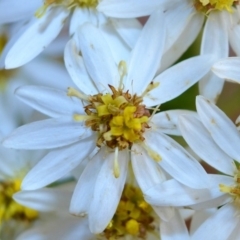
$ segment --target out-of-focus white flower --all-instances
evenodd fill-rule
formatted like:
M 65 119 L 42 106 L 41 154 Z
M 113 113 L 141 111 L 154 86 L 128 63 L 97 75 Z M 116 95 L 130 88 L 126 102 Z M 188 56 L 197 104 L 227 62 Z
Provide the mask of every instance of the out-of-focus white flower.
M 116 51 L 123 52 L 132 48 L 134 45 L 139 35 L 142 28 L 141 24 L 135 19 L 115 19 L 106 17 L 103 13 L 100 13 L 97 9 L 99 2 L 98 0 L 88 0 L 84 1 L 76 0 L 49 0 L 41 1 L 43 6 L 39 7 L 39 0 L 32 0 L 31 3 L 24 4 L 22 0 L 20 6 L 13 8 L 12 1 L 7 2 L 3 0 L 0 4 L 0 13 L 6 9 L 5 16 L 5 21 L 8 22 L 16 21 L 21 18 L 20 25 L 18 22 L 18 29 L 7 45 L 4 50 L 4 54 L 2 58 L 3 65 L 8 69 L 18 67 L 25 64 L 34 58 L 46 48 L 57 36 L 63 27 L 68 17 L 71 16 L 69 27 L 69 32 L 71 36 L 77 31 L 78 27 L 85 23 L 91 23 L 98 27 L 112 41 L 124 39 L 122 43 L 122 49 L 116 49 Z M 32 11 L 35 5 L 35 15 L 26 14 L 26 6 Z M 17 19 L 12 12 L 18 15 L 22 13 Z
M 212 62 L 211 56 L 200 56 L 189 59 L 176 65 L 154 78 L 161 59 L 165 38 L 165 27 L 161 32 L 157 31 L 159 21 L 163 21 L 163 13 L 157 11 L 149 19 L 143 30 L 129 59 L 116 64 L 109 47 L 98 29 L 88 23 L 79 29 L 78 43 L 83 57 L 66 53 L 65 60 L 73 80 L 80 90 L 69 88 L 67 92 L 51 88 L 28 86 L 18 89 L 17 94 L 22 100 L 53 118 L 22 126 L 15 131 L 3 141 L 5 146 L 21 149 L 59 148 L 46 155 L 42 161 L 26 176 L 21 187 L 26 190 L 40 188 L 56 180 L 73 169 L 92 152 L 96 145 L 100 148 L 98 152 L 88 163 L 80 178 L 74 193 L 71 205 L 71 212 L 78 215 L 83 215 L 88 212 L 91 231 L 95 233 L 103 231 L 111 219 L 119 202 L 126 178 L 129 160 L 131 159 L 135 176 L 143 192 L 151 185 L 162 181 L 162 174 L 158 165 L 180 182 L 194 188 L 205 188 L 208 184 L 207 175 L 199 163 L 193 158 L 178 144 L 169 137 L 162 133 L 162 129 L 172 127 L 177 130 L 177 114 L 182 111 L 159 114 L 155 114 L 157 109 L 148 107 L 162 104 L 179 95 L 199 80 L 210 69 Z M 149 109 L 153 109 L 153 115 L 150 114 Z M 186 174 L 186 169 L 190 170 Z
M 176 0 L 172 1 L 164 0 L 151 0 L 147 2 L 143 0 L 141 1 L 136 0 L 122 1 L 112 0 L 107 3 L 109 4 L 100 3 L 98 7 L 99 11 L 103 11 L 107 15 L 113 17 L 120 17 L 121 15 L 125 17 L 136 17 L 140 13 L 141 15 L 148 14 L 153 11 L 158 7 L 165 8 L 168 20 L 167 26 L 171 37 L 167 43 L 170 47 L 166 54 L 166 59 L 163 67 L 167 66 L 175 60 L 175 55 L 180 56 L 195 39 L 202 28 L 205 16 L 207 15 L 206 23 L 204 27 L 201 48 L 201 54 L 215 54 L 216 60 L 227 57 L 229 53 L 229 43 L 238 56 L 240 53 L 240 48 L 239 44 L 240 38 L 240 27 L 239 23 L 240 17 L 239 10 L 240 12 L 239 1 L 227 0 L 228 1 L 205 0 Z M 209 72 L 199 83 L 200 94 L 206 96 L 208 99 L 216 101 L 223 88 L 224 81 L 211 72 Z M 135 4 L 136 7 L 132 9 L 128 7 Z M 171 44 L 172 40 L 176 44 Z

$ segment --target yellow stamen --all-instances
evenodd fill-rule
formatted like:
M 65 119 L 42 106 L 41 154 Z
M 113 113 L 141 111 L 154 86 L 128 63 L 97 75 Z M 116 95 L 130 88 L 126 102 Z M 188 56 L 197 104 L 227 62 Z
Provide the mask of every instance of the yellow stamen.
M 146 144 L 142 143 L 142 145 L 147 152 L 150 157 L 157 162 L 161 161 L 162 159 L 160 155 L 156 152 L 153 150 L 148 146 Z
M 119 89 L 123 89 L 123 79 L 127 74 L 127 65 L 125 61 L 120 61 L 118 67 L 118 69 L 120 77 Z
M 151 82 L 147 87 L 145 91 L 143 92 L 142 97 L 143 97 L 149 93 L 151 91 L 159 86 L 161 84 L 158 82 Z
M 83 94 L 77 90 L 71 87 L 69 87 L 67 91 L 67 96 L 74 97 L 76 97 L 82 100 L 89 101 L 89 96 L 88 96 L 84 94 Z

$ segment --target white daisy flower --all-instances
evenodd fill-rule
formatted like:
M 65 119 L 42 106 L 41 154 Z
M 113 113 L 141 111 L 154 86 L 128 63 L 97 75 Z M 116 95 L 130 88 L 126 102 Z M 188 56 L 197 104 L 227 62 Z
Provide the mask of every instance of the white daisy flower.
M 138 13 L 142 15 L 147 14 L 158 7 L 165 7 L 170 17 L 169 20 L 171 35 L 175 42 L 175 44 L 170 43 L 170 47 L 166 55 L 170 56 L 166 58 L 167 67 L 169 63 L 173 63 L 174 57 L 174 54 L 168 54 L 173 52 L 179 56 L 183 53 L 196 37 L 202 28 L 205 16 L 207 16 L 203 32 L 201 47 L 201 54 L 215 54 L 216 60 L 227 57 L 229 53 L 229 43 L 238 56 L 240 53 L 240 48 L 239 44 L 240 38 L 240 28 L 239 23 L 240 17 L 239 13 L 240 9 L 238 0 L 228 0 L 224 1 L 218 0 L 176 0 L 172 1 L 164 0 L 152 0 L 147 2 L 135 0 L 123 1 L 111 0 L 108 4 L 100 3 L 98 8 L 107 15 L 113 17 L 118 17 L 122 16 L 127 17 L 134 17 L 139 16 Z M 209 72 L 199 83 L 200 94 L 205 96 L 209 99 L 216 101 L 223 88 L 224 81 L 211 72 Z M 136 4 L 135 10 L 133 10 L 127 6 Z M 175 23 L 175 25 L 171 25 L 171 23 Z
M 72 36 L 82 24 L 89 22 L 100 28 L 104 34 L 108 36 L 111 41 L 115 41 L 118 37 L 118 41 L 122 41 L 120 35 L 124 40 L 126 42 L 122 42 L 121 51 L 119 48 L 119 52 L 128 50 L 133 47 L 142 28 L 137 19 L 114 19 L 106 17 L 103 13 L 100 13 L 97 9 L 99 2 L 98 0 L 49 0 L 41 1 L 43 6 L 35 8 L 35 15 L 32 15 L 26 14 L 26 5 L 23 0 L 21 0 L 21 4 L 19 4 L 18 8 L 13 8 L 12 1 L 0 3 L 0 8 L 3 9 L 7 9 L 6 14 L 7 22 L 16 21 L 15 15 L 23 13 L 19 18 L 25 18 L 18 27 L 19 28 L 8 43 L 5 50 L 3 59 L 5 68 L 9 69 L 18 67 L 28 62 L 34 58 L 46 48 L 57 36 L 63 27 L 68 17 L 71 16 L 69 27 L 69 32 Z M 27 7 L 32 10 L 33 6 L 39 6 L 39 0 L 32 0 L 30 4 L 27 2 Z M 4 8 L 1 8 L 1 3 L 2 4 Z M 107 2 L 107 0 L 102 0 Z
M 129 160 L 131 159 L 135 176 L 144 193 L 147 184 L 154 184 L 162 178 L 156 167 L 158 163 L 163 169 L 180 182 L 194 188 L 205 188 L 208 184 L 207 175 L 199 163 L 186 152 L 182 147 L 169 137 L 164 134 L 161 129 L 173 127 L 172 133 L 177 127 L 177 112 L 155 114 L 157 109 L 148 107 L 158 105 L 170 100 L 179 95 L 199 80 L 211 68 L 212 60 L 210 55 L 194 57 L 176 65 L 156 77 L 155 74 L 160 62 L 165 38 L 165 29 L 157 31 L 159 22 L 163 20 L 165 14 L 157 11 L 150 17 L 141 34 L 128 60 L 120 62 L 117 66 L 111 54 L 111 50 L 98 29 L 88 23 L 80 28 L 78 42 L 83 58 L 74 47 L 73 52 L 67 52 L 65 58 L 68 69 L 72 68 L 73 79 L 79 90 L 70 87 L 67 92 L 51 88 L 28 86 L 19 88 L 16 93 L 25 102 L 53 118 L 23 126 L 15 130 L 4 142 L 4 146 L 20 149 L 46 149 L 57 148 L 44 157 L 40 163 L 26 176 L 22 184 L 23 189 L 28 190 L 40 188 L 58 179 L 73 169 L 98 146 L 99 152 L 90 160 L 80 178 L 71 203 L 71 212 L 78 215 L 83 215 L 89 211 L 90 230 L 95 234 L 104 230 L 111 219 L 117 207 L 126 179 Z M 152 108 L 154 113 L 149 114 Z M 186 172 L 186 168 L 191 170 Z
M 207 208 L 211 207 L 224 205 L 202 223 L 198 229 L 193 232 L 192 239 L 238 239 L 239 235 L 239 228 L 240 220 L 239 216 L 240 192 L 239 190 L 240 174 L 239 164 L 240 160 L 240 134 L 233 122 L 216 106 L 210 101 L 200 96 L 198 96 L 196 103 L 199 118 L 188 116 L 181 116 L 179 121 L 183 136 L 190 146 L 202 159 L 215 168 L 226 175 L 213 175 L 215 180 L 214 187 L 210 190 L 209 199 L 205 196 L 205 201 L 193 207 L 203 207 Z M 214 193 L 217 187 L 220 194 Z

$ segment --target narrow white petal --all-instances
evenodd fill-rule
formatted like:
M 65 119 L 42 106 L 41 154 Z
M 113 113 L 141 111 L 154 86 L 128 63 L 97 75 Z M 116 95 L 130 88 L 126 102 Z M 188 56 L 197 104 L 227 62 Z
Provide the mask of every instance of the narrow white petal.
M 25 103 L 29 105 L 39 111 L 51 117 L 55 118 L 67 116 L 71 116 L 75 113 L 84 114 L 84 112 L 81 101 L 75 98 L 67 97 L 67 91 L 64 91 L 52 88 L 36 86 L 31 86 L 29 85 L 18 88 L 15 92 L 20 99 Z
M 89 22 L 89 10 L 86 8 L 82 8 L 76 7 L 71 17 L 69 32 L 71 36 L 72 35 L 77 31 L 78 27 L 85 23 Z
M 103 35 L 100 30 L 89 24 L 85 24 L 79 28 L 78 35 L 78 39 L 81 52 L 82 53 L 86 68 L 89 74 L 93 80 L 97 89 L 101 92 L 108 90 L 108 84 L 113 85 L 119 80 L 117 67 L 111 54 L 111 50 L 106 41 Z
M 239 238 L 240 234 L 240 228 L 239 227 L 240 221 L 238 220 L 239 221 L 235 228 L 232 232 L 228 239 L 229 240 L 235 240 Z
M 73 169 L 84 159 L 91 153 L 95 146 L 94 138 L 87 138 L 82 141 L 71 146 L 67 146 L 63 148 L 52 151 L 45 156 L 39 163 L 35 165 L 33 169 L 27 174 L 23 180 L 21 188 L 25 190 L 32 190 L 40 188 L 48 185 L 59 179 L 70 172 Z
M 111 50 L 111 53 L 113 57 L 116 64 L 118 65 L 120 61 L 125 60 L 123 61 L 127 61 L 129 59 L 130 53 L 130 49 L 120 36 L 118 34 L 112 24 L 107 23 L 100 26 L 101 31 L 103 34 L 105 39 L 109 46 Z
M 134 174 L 137 181 L 139 185 L 143 192 L 148 189 L 157 184 L 162 182 L 166 179 L 164 174 L 156 162 L 151 159 L 146 152 L 142 147 L 136 144 L 134 144 L 131 150 L 131 160 Z
M 231 24 L 231 27 L 229 27 L 229 41 L 231 46 L 233 50 L 236 54 L 238 57 L 240 54 L 240 47 L 239 43 L 240 39 L 240 26 L 237 21 L 238 24 Z M 239 14 L 237 10 L 235 13 L 237 15 L 236 18 L 238 22 L 239 18 Z
M 174 213 L 174 208 L 172 207 L 166 207 L 152 206 L 157 215 L 159 216 L 160 220 L 166 221 L 167 222 L 173 217 Z
M 101 148 L 99 152 L 87 163 L 87 165 L 81 175 L 76 186 L 71 200 L 70 209 L 70 213 L 77 216 L 82 216 L 86 215 L 89 211 L 93 195 L 94 188 L 96 180 L 98 176 L 98 174 L 105 160 L 103 156 L 105 153 L 106 149 L 105 148 Z
M 151 106 L 160 104 L 170 100 L 178 96 L 189 88 L 203 77 L 210 69 L 212 65 L 213 61 L 212 55 L 206 55 L 204 56 L 199 56 L 188 59 L 179 63 L 168 69 L 156 77 L 153 81 L 155 83 L 159 83 L 159 86 L 155 88 L 147 94 L 144 98 L 144 102 L 147 106 Z
M 224 112 L 220 110 L 217 106 L 208 100 L 201 96 L 197 96 L 196 105 L 198 113 L 202 122 L 207 129 L 210 133 L 212 137 L 219 147 L 235 160 L 240 161 L 240 134 L 237 129 L 233 122 L 226 116 Z
M 218 61 L 213 65 L 212 70 L 217 76 L 221 78 L 235 81 L 238 83 L 240 83 L 240 58 L 238 57 L 231 57 L 223 59 L 222 59 Z
M 176 207 L 193 205 L 215 199 L 225 194 L 219 191 L 219 183 L 227 183 L 232 182 L 232 178 L 224 176 L 224 179 L 221 175 L 212 177 L 213 176 L 208 176 L 212 179 L 211 187 L 204 189 L 196 189 L 190 188 L 180 183 L 174 179 L 169 180 L 155 186 L 151 188 L 147 191 L 145 191 L 145 198 L 150 204 L 158 206 L 171 206 Z M 218 206 L 216 202 L 215 207 Z
M 178 117 L 184 114 L 184 115 L 197 116 L 197 113 L 193 111 L 185 110 L 167 110 L 169 111 L 164 111 L 156 114 L 152 117 L 151 122 L 154 126 L 155 127 L 163 132 L 163 133 L 172 135 L 181 136 L 181 132 L 179 131 L 178 122 Z
M 142 93 L 154 77 L 159 66 L 161 59 L 164 47 L 165 41 L 165 33 L 166 31 L 164 23 L 164 14 L 161 9 L 153 13 L 148 20 L 144 27 L 134 48 L 131 54 L 130 60 L 128 64 L 128 73 L 125 85 L 126 85 L 126 89 L 131 89 L 135 93 Z M 159 22 L 162 22 L 162 26 L 159 30 Z
M 54 10 L 50 10 L 45 13 L 41 18 L 34 18 L 21 29 L 21 33 L 17 33 L 21 36 L 13 43 L 10 41 L 11 47 L 6 57 L 5 62 L 5 66 L 7 69 L 11 68 L 15 68 L 25 64 L 31 60 L 44 50 L 47 46 L 47 45 L 51 43 L 59 33 L 63 26 L 65 20 L 69 13 L 63 9 L 59 8 L 55 8 Z
M 105 229 L 112 218 L 116 210 L 121 197 L 121 196 L 126 179 L 129 159 L 129 154 L 127 150 L 123 150 L 118 153 L 119 169 L 120 174 L 118 178 L 115 177 L 113 172 L 114 166 L 114 153 L 107 153 L 105 160 L 97 177 L 90 209 L 89 212 L 89 227 L 92 233 L 100 233 Z
M 210 100 L 216 103 L 222 91 L 224 84 L 225 81 L 214 74 L 212 73 L 214 72 L 209 71 L 199 82 L 199 93 Z
M 149 131 L 144 135 L 146 144 L 148 146 L 161 157 L 162 160 L 159 161 L 160 166 L 173 177 L 180 182 L 190 187 L 199 189 L 200 188 L 204 188 L 208 187 L 209 183 L 208 177 L 206 173 L 198 161 L 193 158 L 186 150 L 171 138 L 164 134 L 159 131 Z M 191 169 L 191 171 L 187 170 Z
M 43 4 L 42 0 L 35 0 L 30 2 L 27 0 L 17 0 L 19 1 L 11 0 L 1 0 L 0 3 L 0 24 L 3 24 L 18 21 L 23 19 L 30 18 L 38 8 L 42 6 Z
M 70 200 L 71 196 L 71 192 L 69 191 L 65 191 L 58 189 L 43 188 L 38 190 L 32 191 L 22 191 L 15 194 L 14 193 L 13 199 L 22 205 L 42 212 L 55 211 L 53 210 L 58 211 L 62 209 L 66 209 L 69 205 Z
M 95 87 L 93 82 L 89 76 L 88 72 L 87 71 L 82 57 L 80 54 L 75 41 L 73 37 L 66 45 L 64 52 L 64 57 L 65 65 L 67 69 L 69 74 L 71 77 L 73 81 L 84 94 L 92 95 L 97 94 L 97 88 Z
M 170 41 L 169 37 L 167 37 L 166 46 L 166 51 L 163 56 L 164 61 L 162 61 L 161 67 L 158 73 L 162 72 L 164 70 L 172 65 L 188 48 L 196 38 L 200 31 L 204 20 L 204 16 L 201 14 L 195 13 L 197 14 L 192 14 L 190 18 L 189 19 L 189 14 L 187 11 L 187 16 L 188 20 L 186 25 L 183 30 L 179 36 L 176 40 L 175 39 L 174 31 L 170 29 L 179 30 L 174 28 L 176 24 L 174 20 L 174 25 L 167 28 L 168 30 L 169 28 L 169 34 L 172 34 L 172 40 Z M 177 11 L 177 8 L 176 11 L 176 15 L 181 13 L 185 11 Z M 178 24 L 182 24 L 183 20 L 179 21 L 179 19 L 175 19 L 178 21 Z M 176 42 L 172 43 L 170 42 L 174 41 Z M 181 27 L 179 31 L 182 30 Z M 188 9 L 190 8 L 186 8 L 184 9 Z M 172 15 L 172 19 L 174 19 Z
M 106 15 L 110 17 L 121 18 L 130 18 L 144 16 L 150 15 L 158 6 L 159 8 L 160 2 L 157 0 L 148 0 L 150 1 L 142 0 L 120 0 L 122 1 L 114 0 L 109 0 L 107 1 L 101 1 L 97 7 L 98 11 L 102 12 Z
M 236 208 L 231 204 L 226 204 L 226 205 L 217 210 L 213 215 L 204 222 L 202 224 L 192 235 L 192 239 L 197 240 L 203 240 L 201 239 L 208 240 L 216 239 L 221 240 L 226 240 L 239 222 L 238 216 L 237 216 L 236 212 Z
M 70 118 L 59 118 L 55 119 L 48 119 L 27 124 L 18 128 L 14 131 L 4 140 L 3 144 L 5 147 L 19 149 L 47 149 L 59 147 L 74 143 L 91 135 L 91 130 L 85 127 L 83 122 L 75 122 Z
M 209 15 L 207 19 L 203 34 L 201 48 L 201 54 L 209 54 L 209 53 L 213 54 L 216 58 L 217 59 L 228 56 L 229 47 L 228 44 L 228 32 L 226 28 L 225 20 L 224 15 L 224 11 L 212 11 Z
M 190 239 L 188 231 L 184 220 L 179 213 L 178 210 L 175 210 L 174 212 L 174 216 L 168 222 L 164 221 L 161 221 L 160 224 L 160 232 L 161 240 L 186 240 Z
M 216 144 L 207 130 L 203 125 L 197 118 L 190 116 L 180 116 L 179 121 L 179 126 L 181 130 L 182 135 L 189 145 L 196 153 L 200 158 L 221 172 L 229 175 L 233 174 L 235 169 L 235 165 L 232 159 Z
M 142 30 L 142 26 L 140 22 L 136 19 L 135 18 L 129 19 L 123 19 L 113 18 L 112 17 L 111 22 L 120 36 L 121 36 L 128 46 L 132 49 L 135 45 L 140 34 Z

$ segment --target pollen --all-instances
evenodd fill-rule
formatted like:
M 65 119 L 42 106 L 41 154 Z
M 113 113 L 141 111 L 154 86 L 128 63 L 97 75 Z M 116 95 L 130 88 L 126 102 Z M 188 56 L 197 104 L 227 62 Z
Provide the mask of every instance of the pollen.
M 28 222 L 30 222 L 34 220 L 38 217 L 38 212 L 32 209 L 23 206 L 19 204 L 12 199 L 13 194 L 14 194 L 20 190 L 21 183 L 22 182 L 18 179 L 7 182 L 0 182 L 0 226 L 5 222 L 12 220 Z
M 106 239 L 113 240 L 128 236 L 127 240 L 132 238 L 135 239 L 147 239 L 147 234 L 150 232 L 154 232 L 157 228 L 156 220 L 153 209 L 151 207 L 148 203 L 144 201 L 142 193 L 140 189 L 127 184 L 124 189 L 122 196 L 115 214 L 113 218 L 110 222 L 107 227 L 102 234 Z
M 97 132 L 98 136 L 96 145 L 99 147 L 106 145 L 111 148 L 114 149 L 118 148 L 120 150 L 131 147 L 133 143 L 145 141 L 144 140 L 143 134 L 146 128 L 149 128 L 148 124 L 150 113 L 142 103 L 142 97 L 138 97 L 137 95 L 131 95 L 128 91 L 124 92 L 121 89 L 117 90 L 113 86 L 108 85 L 113 93 L 102 94 L 100 93 L 92 96 L 88 96 L 88 100 L 82 99 L 89 104 L 85 106 L 85 111 L 86 115 L 74 115 L 74 120 L 85 121 L 85 125 L 93 130 Z
M 211 11 L 216 10 L 220 11 L 225 10 L 231 13 L 236 5 L 240 3 L 239 2 L 238 0 L 195 0 L 194 3 L 194 5 L 196 9 L 197 10 L 206 14 L 207 14 Z

